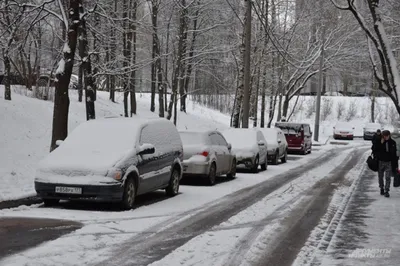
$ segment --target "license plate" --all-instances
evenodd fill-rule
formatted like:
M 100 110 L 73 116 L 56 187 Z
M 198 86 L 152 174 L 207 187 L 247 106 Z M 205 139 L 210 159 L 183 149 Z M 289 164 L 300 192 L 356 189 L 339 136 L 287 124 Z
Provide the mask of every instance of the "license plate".
M 55 190 L 56 193 L 71 194 L 82 194 L 82 188 L 78 187 L 56 187 Z
M 347 135 L 343 134 L 344 135 L 340 135 L 343 137 L 347 137 Z

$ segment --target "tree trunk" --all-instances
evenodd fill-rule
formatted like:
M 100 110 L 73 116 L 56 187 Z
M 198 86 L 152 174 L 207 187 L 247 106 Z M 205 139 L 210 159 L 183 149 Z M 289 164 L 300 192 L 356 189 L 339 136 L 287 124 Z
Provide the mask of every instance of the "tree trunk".
M 157 1 L 159 0 L 151 0 L 152 6 L 152 26 L 153 30 L 152 37 L 152 53 L 151 74 L 151 99 L 150 110 L 151 112 L 155 112 L 155 94 L 157 78 L 156 73 L 156 52 L 157 46 L 156 48 L 157 39 L 156 41 L 157 35 L 156 36 L 157 26 L 157 20 L 158 10 Z
M 79 64 L 78 77 L 78 101 L 81 102 L 82 102 L 83 94 L 83 78 L 84 80 L 83 74 L 84 70 L 83 72 L 83 63 L 81 62 L 80 66 Z
M 177 58 L 173 72 L 172 85 L 172 93 L 170 101 L 168 108 L 168 113 L 167 118 L 169 121 L 172 117 L 173 105 L 177 103 L 177 97 L 179 81 L 180 73 L 182 70 L 183 51 L 184 41 L 185 26 L 183 22 L 186 21 L 182 18 L 186 15 L 183 9 L 185 8 L 185 0 L 181 0 L 181 5 L 182 5 L 180 13 L 179 35 L 178 36 Z M 176 118 L 176 116 L 174 116 L 174 121 Z M 176 109 L 176 105 L 174 110 L 175 111 Z M 176 123 L 176 121 L 173 122 Z
M 179 46 L 181 57 L 180 61 L 179 82 L 180 104 L 180 111 L 186 112 L 186 103 L 187 91 L 185 91 L 185 84 L 186 64 L 183 57 L 186 55 L 187 45 L 187 38 L 188 34 L 187 32 L 188 26 L 187 13 L 186 0 L 181 0 L 180 27 L 180 41 Z
M 185 94 L 181 102 L 183 102 L 184 110 L 185 113 L 186 111 L 186 104 L 187 94 L 189 90 L 190 77 L 191 77 L 193 66 L 193 62 L 194 50 L 196 41 L 197 33 L 197 25 L 199 13 L 199 12 L 198 8 L 195 13 L 195 15 L 193 19 L 193 30 L 191 44 L 189 53 L 188 58 L 187 71 L 186 76 L 184 82 L 184 88 Z
M 122 15 L 123 23 L 123 67 L 124 71 L 129 71 L 127 70 L 128 66 L 128 62 L 130 62 L 129 52 L 128 47 L 128 26 L 129 28 L 128 21 L 128 0 L 123 0 L 123 11 Z M 123 92 L 124 97 L 123 101 L 124 105 L 124 115 L 125 117 L 129 117 L 128 106 L 129 90 L 129 86 L 130 82 L 127 75 L 124 75 L 123 88 Z
M 112 64 L 114 64 L 116 60 L 116 50 L 117 46 L 116 42 L 116 35 L 115 31 L 111 28 L 110 37 L 110 60 Z M 110 93 L 110 100 L 115 103 L 115 94 L 116 82 L 116 78 L 114 74 L 112 72 L 110 79 L 110 85 L 109 89 Z M 113 18 L 117 20 L 118 7 L 119 0 L 114 0 L 114 7 Z
M 83 5 L 80 5 L 80 22 L 78 32 L 79 30 L 79 53 L 81 60 L 81 67 L 83 71 L 84 87 L 85 95 L 86 117 L 87 120 L 95 119 L 95 90 L 92 72 L 91 60 L 89 54 L 89 45 L 87 33 L 86 23 L 86 19 L 84 15 L 84 9 Z
M 257 77 L 256 82 L 257 82 L 256 86 L 256 90 L 253 109 L 254 116 L 253 127 L 257 127 L 258 121 L 258 101 L 260 85 L 261 65 L 260 67 L 259 65 L 258 70 Z
M 282 113 L 282 117 L 287 118 L 288 113 L 289 105 L 290 100 L 288 95 L 285 95 L 285 98 L 283 102 Z
M 4 74 L 4 86 L 5 84 L 4 99 L 7 100 L 11 100 L 11 86 L 10 79 L 11 69 L 11 65 L 10 60 L 8 54 L 7 55 L 4 48 L 3 51 L 3 56 L 5 73 Z
M 243 27 L 242 40 L 240 46 L 240 52 L 238 66 L 240 67 L 238 79 L 238 86 L 236 95 L 237 95 L 236 99 L 236 103 L 234 107 L 232 123 L 232 127 L 236 128 L 240 128 L 241 114 L 243 100 L 244 80 L 244 66 L 243 62 L 244 58 L 245 42 L 244 44 L 245 38 L 245 30 Z
M 131 117 L 132 115 L 137 113 L 136 92 L 136 52 L 137 48 L 136 44 L 137 40 L 137 32 L 136 34 L 137 27 L 136 23 L 137 19 L 137 7 L 138 5 L 137 0 L 130 0 L 134 2 L 133 3 L 131 2 L 132 6 L 131 11 L 131 16 L 130 25 L 131 30 L 130 41 L 132 42 L 131 49 L 132 49 L 131 54 L 131 65 L 135 68 L 131 71 L 130 82 L 130 93 Z
M 55 84 L 55 93 L 53 117 L 52 134 L 51 146 L 50 151 L 53 151 L 56 147 L 56 140 L 64 140 L 68 134 L 68 124 L 69 100 L 68 89 L 73 67 L 75 54 L 77 43 L 78 23 L 74 22 L 80 20 L 79 15 L 79 5 L 82 5 L 82 0 L 70 0 L 70 8 L 68 13 L 69 17 L 69 22 L 68 20 L 69 27 L 65 44 L 63 51 L 63 58 L 60 60 L 56 75 L 57 80 Z

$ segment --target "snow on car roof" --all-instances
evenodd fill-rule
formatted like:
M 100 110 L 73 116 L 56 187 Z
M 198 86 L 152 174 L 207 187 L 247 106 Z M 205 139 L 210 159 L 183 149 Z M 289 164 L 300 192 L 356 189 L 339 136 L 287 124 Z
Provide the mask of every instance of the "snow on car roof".
M 201 143 L 202 144 L 207 142 L 207 138 L 208 134 L 212 131 L 203 131 L 199 132 L 191 131 L 181 131 L 179 132 L 183 145 L 188 145 L 197 144 Z
M 97 119 L 82 123 L 74 130 L 69 135 L 62 144 L 45 158 L 40 164 L 40 168 L 67 168 L 67 166 L 72 166 L 79 169 L 106 167 L 110 167 L 119 159 L 130 151 L 134 149 L 140 130 L 144 125 L 155 122 L 160 119 L 147 119 L 136 117 L 130 118 L 117 118 Z
M 267 141 L 268 141 L 268 139 L 272 140 L 276 140 L 277 138 L 278 130 L 275 128 L 261 128 L 260 130 L 264 135 Z
M 252 129 L 240 128 L 232 128 L 222 132 L 223 135 L 229 144 L 230 142 L 234 148 L 245 147 L 251 146 L 252 145 L 257 142 L 257 130 Z

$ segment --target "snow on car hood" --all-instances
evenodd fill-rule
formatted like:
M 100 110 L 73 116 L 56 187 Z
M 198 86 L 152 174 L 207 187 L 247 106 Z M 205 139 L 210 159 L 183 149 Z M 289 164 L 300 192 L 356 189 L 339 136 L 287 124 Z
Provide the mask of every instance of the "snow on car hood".
M 38 172 L 50 172 L 61 175 L 68 176 L 102 175 L 103 176 L 107 174 L 108 170 L 117 164 L 122 159 L 129 154 L 129 150 L 118 152 L 108 153 L 104 153 L 99 150 L 72 150 L 61 146 L 48 155 L 45 159 L 40 162 L 38 166 Z

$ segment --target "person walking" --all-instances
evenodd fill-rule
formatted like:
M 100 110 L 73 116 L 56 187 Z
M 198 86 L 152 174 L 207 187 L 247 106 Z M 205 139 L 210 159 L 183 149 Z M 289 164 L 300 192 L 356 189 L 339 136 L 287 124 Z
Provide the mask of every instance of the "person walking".
M 372 139 L 372 144 L 377 143 L 375 142 L 380 141 L 382 136 L 381 135 L 381 131 L 379 128 L 373 136 Z
M 381 140 L 374 143 L 372 148 L 374 157 L 379 161 L 379 165 L 378 174 L 379 181 L 380 193 L 386 197 L 390 197 L 389 191 L 390 187 L 391 178 L 393 175 L 393 169 L 394 163 L 397 159 L 397 150 L 396 143 L 390 136 L 390 131 L 384 130 L 381 135 L 382 135 Z M 383 181 L 385 176 L 385 182 Z

